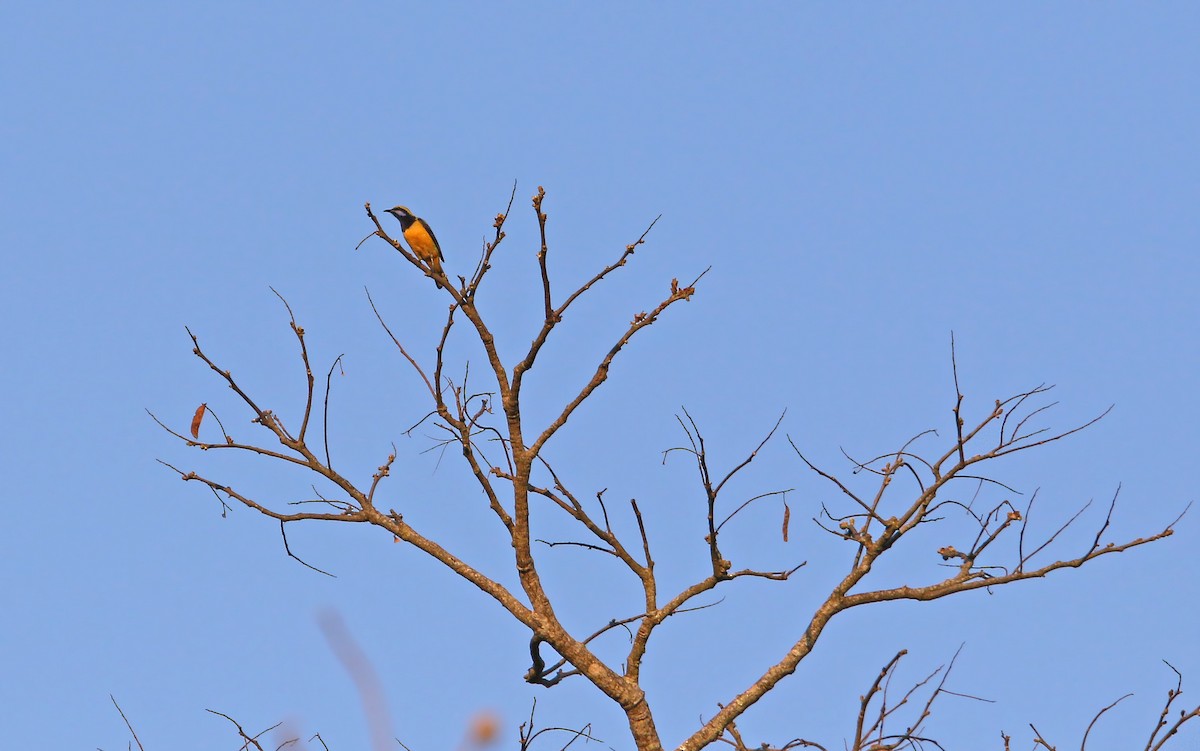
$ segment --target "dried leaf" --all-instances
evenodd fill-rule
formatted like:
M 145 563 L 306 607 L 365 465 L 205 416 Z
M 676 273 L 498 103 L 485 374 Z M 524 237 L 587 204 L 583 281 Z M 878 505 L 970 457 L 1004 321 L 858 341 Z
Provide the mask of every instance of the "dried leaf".
M 197 409 L 193 417 L 191 425 L 191 434 L 194 439 L 198 439 L 198 435 L 200 428 L 206 409 L 206 404 L 202 403 Z
M 784 512 L 782 526 L 782 536 L 784 543 L 788 542 L 789 534 L 790 508 L 784 500 Z
M 499 716 L 493 712 L 485 710 L 476 714 L 471 720 L 468 735 L 469 740 L 472 745 L 479 747 L 490 744 L 497 739 L 501 728 L 501 722 Z

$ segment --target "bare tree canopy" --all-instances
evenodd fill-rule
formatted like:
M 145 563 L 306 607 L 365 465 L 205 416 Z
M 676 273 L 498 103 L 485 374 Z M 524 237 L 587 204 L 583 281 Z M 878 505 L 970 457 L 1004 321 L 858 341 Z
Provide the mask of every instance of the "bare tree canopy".
M 447 448 L 471 478 L 512 552 L 512 586 L 474 566 L 464 540 L 432 533 L 406 518 L 404 489 L 385 490 L 399 454 L 394 445 L 370 477 L 347 477 L 334 467 L 330 436 L 332 377 L 342 359 L 313 363 L 306 331 L 282 295 L 306 388 L 298 421 L 286 420 L 270 407 L 274 395 L 251 394 L 234 367 L 206 349 L 189 328 L 194 354 L 236 397 L 263 437 L 255 443 L 233 436 L 208 401 L 200 405 L 185 431 L 153 418 L 185 445 L 205 451 L 244 453 L 311 472 L 317 497 L 269 501 L 203 471 L 170 466 L 183 480 L 206 487 L 224 508 L 240 504 L 278 522 L 287 554 L 323 574 L 320 564 L 300 559 L 287 540 L 288 525 L 307 520 L 371 525 L 427 556 L 498 604 L 528 630 L 529 666 L 523 680 L 549 689 L 565 681 L 586 681 L 624 713 L 631 738 L 607 742 L 653 751 L 666 747 L 694 751 L 721 742 L 739 749 L 836 748 L 841 741 L 808 738 L 800 721 L 793 740 L 745 739 L 741 724 L 760 700 L 796 671 L 840 613 L 893 601 L 925 602 L 1042 577 L 1171 537 L 1178 518 L 1133 537 L 1112 530 L 1119 491 L 1098 510 L 1088 501 L 1061 522 L 1041 522 L 1039 496 L 1006 485 L 999 460 L 1040 449 L 1095 425 L 1107 411 L 1077 425 L 1053 427 L 1049 385 L 1041 384 L 979 404 L 964 398 L 952 336 L 947 359 L 954 389 L 946 398 L 952 424 L 928 429 L 873 457 L 844 456 L 845 471 L 820 466 L 806 453 L 813 438 L 788 434 L 786 413 L 764 428 L 760 442 L 731 457 L 715 454 L 700 424 L 685 407 L 676 415 L 682 442 L 663 451 L 663 462 L 685 461 L 694 466 L 694 486 L 677 492 L 701 500 L 686 507 L 705 524 L 704 564 L 684 587 L 671 586 L 660 576 L 654 530 L 663 523 L 634 499 L 618 500 L 574 482 L 558 470 L 553 441 L 603 387 L 623 350 L 648 327 L 675 315 L 680 304 L 701 293 L 706 270 L 694 271 L 686 283 L 672 278 L 613 339 L 600 345 L 588 376 L 540 423 L 524 408 L 538 392 L 528 379 L 576 304 L 634 262 L 658 219 L 585 280 L 565 287 L 551 273 L 552 245 L 547 232 L 546 192 L 540 187 L 531 201 L 538 228 L 537 270 L 542 319 L 517 357 L 504 357 L 491 319 L 477 303 L 493 279 L 516 194 L 516 186 L 469 275 L 449 277 L 430 227 L 402 206 L 405 243 L 390 234 L 368 203 L 364 209 L 374 231 L 363 241 L 381 240 L 445 296 L 446 316 L 428 351 L 410 343 L 429 335 L 388 322 L 367 294 L 380 326 L 417 378 L 429 411 L 417 425 L 434 431 L 433 446 Z M 826 583 L 806 578 L 803 585 L 826 593 L 812 614 L 794 623 L 792 643 L 714 706 L 696 706 L 697 723 L 682 737 L 663 739 L 655 720 L 655 695 L 645 689 L 642 673 L 662 627 L 671 617 L 719 605 L 721 595 L 754 579 L 784 588 L 804 572 L 805 559 L 781 568 L 756 567 L 754 550 L 728 543 L 725 534 L 748 507 L 771 503 L 780 509 L 779 524 L 753 532 L 758 539 L 788 541 L 804 528 L 840 541 L 844 551 L 831 565 L 841 571 Z M 939 696 L 970 696 L 947 687 L 952 662 L 900 691 L 890 688 L 902 651 L 870 682 L 844 744 L 853 750 L 941 747 L 925 727 Z M 544 577 L 571 574 L 550 550 L 561 545 L 614 561 L 639 594 L 602 623 L 581 630 L 562 614 Z M 770 487 L 748 494 L 733 480 L 754 474 L 754 461 L 765 446 L 782 440 L 792 447 L 796 470 L 813 473 L 828 485 L 830 496 L 798 498 L 792 487 Z M 1183 688 L 1181 675 L 1145 748 L 1160 749 L 1200 707 L 1168 719 Z M 455 328 L 465 328 L 482 365 L 455 349 Z M 898 549 L 917 551 L 925 562 L 918 570 L 893 564 Z M 574 530 L 564 539 L 539 538 L 539 529 L 563 527 Z M 523 749 L 536 739 L 532 717 L 519 738 Z M 603 638 L 614 631 L 628 635 L 622 651 Z M 1054 748 L 1032 727 L 1034 745 Z M 748 635 L 724 633 L 711 638 L 735 641 Z M 245 743 L 256 742 L 234 721 Z M 590 733 L 579 729 L 567 745 Z

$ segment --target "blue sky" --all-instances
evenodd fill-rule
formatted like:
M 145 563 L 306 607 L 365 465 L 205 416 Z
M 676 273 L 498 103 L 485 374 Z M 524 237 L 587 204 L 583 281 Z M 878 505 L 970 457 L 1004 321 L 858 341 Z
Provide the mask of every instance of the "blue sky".
M 239 507 L 223 519 L 211 494 L 181 482 L 154 459 L 200 470 L 280 503 L 305 495 L 309 480 L 272 465 L 190 452 L 150 422 L 145 407 L 182 430 L 199 402 L 209 402 L 236 435 L 254 436 L 247 416 L 192 355 L 183 325 L 281 415 L 295 415 L 303 387 L 285 314 L 269 285 L 291 301 L 321 370 L 344 352 L 346 376 L 335 378 L 332 435 L 347 472 L 367 478 L 396 442 L 399 454 L 387 501 L 499 577 L 511 557 L 454 454 L 429 452 L 429 433 L 402 434 L 426 412 L 421 386 L 375 324 L 363 286 L 413 347 L 428 358 L 446 308 L 431 286 L 377 241 L 353 248 L 371 228 L 361 206 L 406 203 L 434 225 L 452 272 L 468 273 L 516 179 L 517 204 L 484 307 L 510 355 L 529 342 L 536 322 L 534 190 L 546 186 L 553 265 L 565 288 L 608 261 L 663 214 L 635 261 L 565 320 L 533 381 L 528 420 L 541 420 L 569 395 L 634 314 L 711 265 L 694 298 L 639 336 L 613 367 L 611 380 L 550 448 L 581 494 L 638 499 L 647 514 L 664 578 L 678 585 L 703 573 L 702 499 L 687 462 L 660 454 L 683 440 L 673 416 L 685 405 L 708 435 L 719 466 L 740 459 L 787 408 L 783 430 L 823 466 L 849 473 L 838 447 L 856 455 L 884 453 L 920 430 L 951 426 L 950 332 L 954 330 L 969 415 L 1038 382 L 1058 384 L 1047 426 L 1070 427 L 1116 404 L 1109 418 L 1074 439 L 996 465 L 1005 483 L 1039 494 L 1045 528 L 1122 487 L 1112 539 L 1155 532 L 1197 497 L 1190 476 L 1198 446 L 1200 119 L 1200 11 L 1192 4 L 667 5 L 203 4 L 41 4 L 0 8 L 2 335 L 8 397 L 0 404 L 0 463 L 9 488 L 0 538 L 6 616 L 0 620 L 0 699 L 12 748 L 123 748 L 129 738 L 107 695 L 116 695 L 148 749 L 206 749 L 237 742 L 216 709 L 257 730 L 284 720 L 338 749 L 367 748 L 369 735 L 354 688 L 322 637 L 316 614 L 334 608 L 376 661 L 397 736 L 416 751 L 454 747 L 477 711 L 499 712 L 510 744 L 534 696 L 544 723 L 592 727 L 608 746 L 628 747 L 622 718 L 578 680 L 549 691 L 526 686 L 527 636 L 496 606 L 381 531 L 314 524 L 288 533 L 293 550 L 339 578 L 318 576 L 285 557 L 275 524 Z M 742 721 L 749 740 L 779 743 L 801 734 L 835 747 L 852 729 L 858 695 L 897 649 L 910 649 L 900 679 L 918 679 L 965 645 L 949 687 L 996 703 L 945 699 L 929 730 L 959 747 L 983 748 L 1034 723 L 1053 742 L 1072 745 L 1097 709 L 1133 691 L 1102 727 L 1109 748 L 1126 747 L 1147 734 L 1178 666 L 1192 707 L 1200 694 L 1195 513 L 1167 541 L 1036 582 L 929 603 L 874 607 L 840 616 L 802 669 Z M 767 567 L 810 561 L 789 584 L 732 586 L 722 606 L 675 619 L 653 645 L 646 679 L 664 743 L 675 744 L 787 648 L 848 552 L 807 522 L 835 494 L 812 477 L 782 440 L 772 443 L 734 489 L 741 497 L 791 487 L 792 542 L 778 541 L 778 505 L 746 512 L 729 543 L 734 560 Z M 635 593 L 602 562 L 561 548 L 540 551 L 551 587 L 580 632 L 637 611 Z M 896 578 L 936 575 L 937 533 L 896 560 Z M 1083 530 L 1062 540 L 1066 553 L 1088 544 Z

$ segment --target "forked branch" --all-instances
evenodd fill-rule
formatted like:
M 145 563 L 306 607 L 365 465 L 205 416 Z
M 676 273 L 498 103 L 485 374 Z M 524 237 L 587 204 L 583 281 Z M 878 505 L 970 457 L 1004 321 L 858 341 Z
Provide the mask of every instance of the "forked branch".
M 838 530 L 821 527 L 855 545 L 847 573 L 815 611 L 799 640 L 754 682 L 722 706 L 721 710 L 680 746 L 680 751 L 697 751 L 720 737 L 726 727 L 794 670 L 810 652 L 834 615 L 857 606 L 894 600 L 924 601 L 1044 576 L 1061 569 L 1075 568 L 1099 557 L 1132 549 L 1170 536 L 1178 518 L 1155 533 L 1118 542 L 1104 542 L 1104 534 L 1109 530 L 1116 497 L 1083 551 L 1034 565 L 1031 558 L 1048 550 L 1079 515 L 1047 535 L 1030 553 L 1025 552 L 1028 521 L 1005 500 L 982 515 L 973 510 L 972 505 L 942 498 L 964 478 L 980 486 L 983 473 L 967 469 L 1014 452 L 1040 446 L 1077 432 L 1097 421 L 1031 441 L 1028 437 L 1045 432 L 1028 430 L 1028 419 L 1045 411 L 1040 406 L 1018 415 L 1011 431 L 1003 419 L 1007 407 L 1023 408 L 1048 388 L 1040 386 L 1009 399 L 999 400 L 973 427 L 956 431 L 956 438 L 934 460 L 920 458 L 915 452 L 913 439 L 896 452 L 868 463 L 854 462 L 856 472 L 865 467 L 877 482 L 871 495 L 853 490 L 848 482 L 810 462 L 788 438 L 805 465 L 836 488 L 853 506 L 844 515 L 826 511 L 827 517 L 840 521 Z M 931 583 L 864 590 L 859 587 L 880 558 L 916 529 L 943 520 L 938 511 L 959 507 L 975 527 L 968 542 L 958 545 L 943 545 L 935 551 L 944 561 L 955 561 L 952 574 Z M 1016 560 L 988 563 L 980 559 L 998 549 L 996 542 L 1012 533 L 1019 529 Z M 905 496 L 896 481 L 898 468 L 909 466 L 916 490 Z M 958 420 L 962 404 L 956 387 L 955 416 Z M 698 455 L 703 452 L 703 442 L 696 438 L 692 451 Z M 706 468 L 701 468 L 705 484 L 712 486 Z M 985 436 L 994 429 L 995 439 L 988 445 Z

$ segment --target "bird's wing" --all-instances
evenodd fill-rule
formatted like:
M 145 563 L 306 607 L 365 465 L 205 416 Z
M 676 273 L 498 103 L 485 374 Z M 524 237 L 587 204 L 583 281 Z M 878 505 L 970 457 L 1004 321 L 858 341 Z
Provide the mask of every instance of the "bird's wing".
M 417 220 L 433 242 L 434 245 L 437 251 L 439 260 L 444 261 L 444 257 L 439 244 L 432 230 L 428 224 L 424 219 L 418 218 Z

